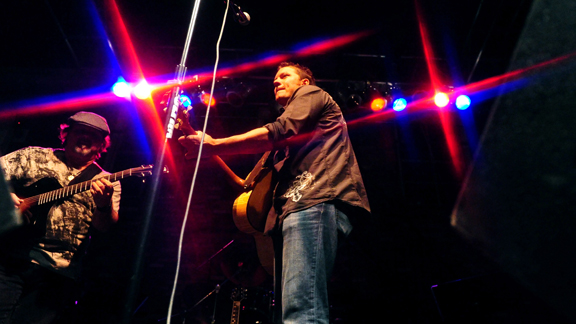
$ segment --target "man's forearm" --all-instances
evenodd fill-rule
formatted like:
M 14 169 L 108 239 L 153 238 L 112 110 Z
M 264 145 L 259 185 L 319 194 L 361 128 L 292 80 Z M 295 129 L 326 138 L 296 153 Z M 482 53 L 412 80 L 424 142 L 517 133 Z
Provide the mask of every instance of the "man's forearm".
M 117 223 L 119 217 L 118 212 L 113 209 L 111 206 L 104 208 L 97 208 L 94 212 L 92 224 L 95 228 L 103 232 L 105 232 L 110 229 L 111 226 Z
M 270 150 L 273 148 L 273 144 L 269 139 L 269 130 L 263 127 L 259 127 L 246 133 L 225 138 L 218 139 L 214 139 L 214 144 L 212 148 L 215 155 L 242 154 L 252 154 L 265 152 Z

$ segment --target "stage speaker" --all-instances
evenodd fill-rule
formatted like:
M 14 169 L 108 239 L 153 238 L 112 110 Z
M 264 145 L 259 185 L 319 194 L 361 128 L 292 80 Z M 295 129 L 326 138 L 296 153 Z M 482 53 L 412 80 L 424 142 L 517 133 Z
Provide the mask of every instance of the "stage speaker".
M 443 324 L 490 324 L 503 323 L 540 324 L 545 323 L 566 324 L 570 322 L 562 316 L 527 289 L 518 283 L 509 275 L 505 273 L 495 273 L 486 275 L 461 279 L 432 286 L 431 289 Z
M 522 80 L 503 88 L 493 107 L 472 164 L 466 177 L 452 214 L 452 226 L 483 250 L 501 266 L 503 270 L 571 322 L 576 322 L 576 279 L 576 59 L 576 0 L 541 0 L 533 2 L 509 67 L 510 71 L 531 70 Z M 533 71 L 528 68 L 547 62 Z

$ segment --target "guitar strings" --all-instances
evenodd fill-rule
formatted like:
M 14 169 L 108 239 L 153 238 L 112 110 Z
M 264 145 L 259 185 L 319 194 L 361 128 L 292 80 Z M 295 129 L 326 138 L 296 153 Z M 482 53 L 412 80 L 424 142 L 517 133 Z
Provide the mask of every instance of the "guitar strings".
M 191 186 L 181 230 L 178 247 L 176 271 L 171 295 L 169 303 L 167 318 L 167 324 L 171 324 L 172 311 L 179 274 L 181 261 L 181 257 L 185 228 L 188 217 L 197 175 L 199 168 L 204 140 L 207 127 L 209 114 L 213 97 L 217 70 L 219 61 L 220 49 L 220 44 L 224 29 L 229 6 L 230 6 L 229 0 L 227 0 L 226 7 L 220 33 L 216 46 L 216 55 L 209 101 L 207 107 L 202 133 L 201 141 L 199 147 L 198 155 L 192 180 Z
M 47 203 L 79 193 L 89 190 L 93 182 L 98 179 L 105 179 L 112 182 L 115 182 L 130 176 L 144 176 L 149 175 L 147 170 L 152 168 L 151 164 L 150 166 L 143 166 L 122 171 L 102 176 L 98 178 L 67 186 L 54 190 L 26 198 L 24 199 L 39 205 Z M 126 171 L 128 174 L 124 175 Z

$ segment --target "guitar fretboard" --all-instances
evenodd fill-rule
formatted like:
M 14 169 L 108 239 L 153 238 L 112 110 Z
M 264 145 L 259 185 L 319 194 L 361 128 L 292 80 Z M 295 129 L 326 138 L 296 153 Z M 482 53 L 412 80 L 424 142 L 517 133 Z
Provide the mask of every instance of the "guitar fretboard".
M 89 190 L 93 182 L 101 179 L 105 179 L 111 182 L 115 182 L 127 177 L 136 176 L 145 176 L 151 174 L 152 165 L 149 165 L 125 170 L 94 179 L 71 185 L 45 193 L 29 197 L 24 200 L 26 204 L 35 205 L 35 204 L 40 205 L 52 202 L 61 199 Z

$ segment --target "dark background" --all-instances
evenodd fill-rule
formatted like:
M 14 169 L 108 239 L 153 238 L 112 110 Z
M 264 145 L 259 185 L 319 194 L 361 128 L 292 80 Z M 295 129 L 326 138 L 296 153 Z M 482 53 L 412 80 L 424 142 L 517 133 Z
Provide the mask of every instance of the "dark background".
M 241 26 L 228 17 L 221 44 L 220 68 L 230 67 L 274 54 L 293 54 L 299 45 L 370 29 L 371 35 L 337 49 L 293 59 L 312 68 L 320 85 L 339 102 L 350 125 L 350 134 L 365 182 L 374 217 L 357 230 L 353 241 L 343 246 L 331 283 L 332 323 L 562 323 L 565 310 L 546 299 L 529 281 L 519 280 L 514 268 L 505 267 L 490 249 L 474 240 L 474 235 L 463 236 L 450 222 L 459 192 L 471 184 L 465 182 L 483 133 L 489 133 L 489 116 L 498 105 L 497 94 L 482 96 L 465 112 L 449 110 L 464 172 L 455 171 L 438 113 L 433 110 L 395 115 L 357 124 L 352 122 L 371 114 L 366 108 L 351 106 L 347 96 L 355 90 L 367 103 L 369 87 L 383 88 L 390 83 L 410 99 L 432 90 L 419 30 L 419 22 L 427 28 L 443 87 L 459 87 L 507 72 L 527 25 L 533 2 L 521 0 L 419 1 L 421 21 L 413 1 L 291 1 L 287 3 L 245 0 L 237 3 L 252 16 L 249 26 Z M 109 1 L 36 1 L 1 4 L 0 16 L 2 32 L 0 119 L 0 151 L 6 153 L 28 145 L 58 147 L 57 126 L 75 111 L 88 110 L 106 116 L 112 130 L 112 146 L 99 163 L 111 172 L 155 162 L 158 147 L 152 120 L 138 101 L 113 100 L 97 106 L 81 101 L 64 109 L 27 110 L 31 105 L 108 91 L 120 73 L 131 83 L 139 78 L 114 25 Z M 229 322 L 232 289 L 245 285 L 249 292 L 240 320 L 249 323 L 266 322 L 270 315 L 271 277 L 258 268 L 251 237 L 236 230 L 230 212 L 235 195 L 218 169 L 207 163 L 200 169 L 182 248 L 182 260 L 174 308 L 175 322 L 209 322 L 216 306 L 216 323 Z M 134 178 L 123 180 L 121 220 L 111 233 L 94 233 L 81 294 L 66 321 L 113 323 L 123 318 L 134 273 L 133 269 L 148 204 L 149 183 Z M 168 140 L 176 168 L 162 178 L 145 242 L 142 278 L 136 278 L 137 288 L 132 318 L 134 323 L 153 323 L 166 317 L 176 267 L 178 242 L 194 165 L 184 159 L 180 145 Z M 161 84 L 172 78 L 182 55 L 193 3 L 182 1 L 116 1 L 145 77 Z M 207 131 L 214 136 L 230 136 L 273 121 L 279 110 L 272 97 L 272 79 L 276 66 L 259 66 L 249 71 L 219 78 L 216 87 L 218 103 L 211 112 Z M 188 75 L 212 71 L 225 3 L 215 0 L 202 2 L 187 61 Z M 224 157 L 239 176 L 246 176 L 259 156 Z M 231 106 L 223 93 L 240 84 L 252 89 L 241 107 Z M 199 104 L 193 110 L 200 127 L 206 110 Z M 544 56 L 533 56 L 520 68 L 543 61 Z M 219 283 L 220 293 L 201 300 Z M 161 94 L 153 96 L 159 111 Z M 108 42 L 115 52 L 118 62 L 113 59 Z M 193 94 L 196 84 L 184 89 Z M 199 86 L 209 91 L 208 81 Z M 484 200 L 473 208 L 484 208 Z M 547 42 L 546 35 L 535 39 Z

